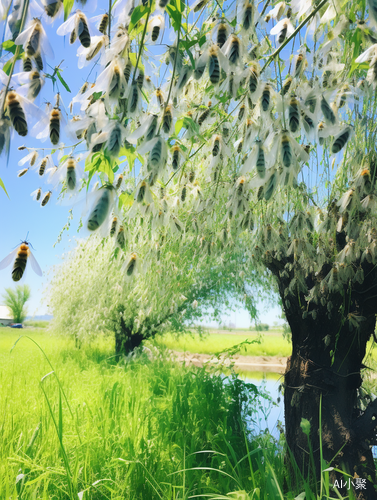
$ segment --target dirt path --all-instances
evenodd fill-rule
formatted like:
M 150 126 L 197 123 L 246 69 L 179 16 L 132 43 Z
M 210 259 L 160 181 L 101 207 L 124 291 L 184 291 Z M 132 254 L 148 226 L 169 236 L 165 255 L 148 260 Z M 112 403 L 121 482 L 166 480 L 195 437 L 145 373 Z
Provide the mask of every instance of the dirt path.
M 273 372 L 281 374 L 284 374 L 287 359 L 286 357 L 268 356 L 243 356 L 237 355 L 232 358 L 235 368 L 244 371 L 254 371 Z M 223 362 L 225 366 L 229 366 L 232 361 L 228 358 L 221 357 L 219 361 L 215 356 L 204 354 L 186 352 L 172 351 L 177 360 L 186 364 L 192 364 L 200 367 L 207 363 L 215 364 Z

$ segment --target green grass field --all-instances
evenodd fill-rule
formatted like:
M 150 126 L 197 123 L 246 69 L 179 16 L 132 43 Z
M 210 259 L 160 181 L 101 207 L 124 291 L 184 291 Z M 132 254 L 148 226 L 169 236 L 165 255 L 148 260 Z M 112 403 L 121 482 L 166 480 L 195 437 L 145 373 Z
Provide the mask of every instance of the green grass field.
M 254 419 L 257 415 L 259 395 L 241 381 L 214 376 L 202 369 L 186 368 L 158 356 L 152 361 L 145 355 L 125 363 L 113 364 L 113 340 L 105 337 L 81 349 L 76 349 L 72 340 L 41 330 L 23 331 L 43 348 L 44 354 L 30 339 L 22 338 L 10 353 L 21 332 L 3 328 L 0 337 L 0 498 L 10 500 L 47 499 L 51 500 L 70 499 L 95 500 L 114 499 L 186 499 L 191 495 L 223 493 L 243 489 L 251 490 L 265 488 L 262 499 L 276 490 L 266 465 L 279 457 L 275 473 L 283 481 L 283 462 L 281 452 L 267 435 L 255 440 L 247 433 L 240 417 L 241 406 Z M 248 446 L 252 453 L 248 460 L 241 460 L 246 456 Z
M 171 334 L 165 334 L 155 339 L 157 344 L 167 348 L 179 351 L 187 351 L 195 353 L 210 354 L 217 354 L 225 351 L 247 340 L 254 342 L 240 348 L 239 354 L 253 356 L 289 356 L 291 352 L 291 347 L 289 341 L 284 338 L 281 333 L 273 333 L 267 332 L 261 336 L 256 332 L 252 332 L 223 333 L 225 334 L 212 333 L 202 336 L 197 333 L 185 334 L 178 336 Z

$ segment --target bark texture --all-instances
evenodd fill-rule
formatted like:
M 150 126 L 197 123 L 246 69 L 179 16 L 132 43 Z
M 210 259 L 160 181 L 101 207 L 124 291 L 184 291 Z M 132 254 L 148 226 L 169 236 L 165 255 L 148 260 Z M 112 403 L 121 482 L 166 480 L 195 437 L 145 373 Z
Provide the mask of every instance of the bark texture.
M 306 477 L 311 475 L 319 480 L 321 474 L 320 459 L 320 438 L 322 442 L 323 458 L 329 465 L 349 473 L 352 477 L 365 479 L 365 488 L 356 488 L 354 492 L 358 500 L 377 500 L 376 470 L 371 450 L 371 444 L 377 444 L 377 403 L 371 403 L 364 412 L 359 408 L 358 391 L 362 383 L 361 371 L 368 341 L 374 333 L 376 322 L 376 301 L 370 292 L 376 286 L 374 266 L 364 270 L 366 278 L 361 285 L 346 289 L 340 286 L 336 291 L 324 293 L 322 299 L 311 303 L 303 293 L 287 294 L 287 290 L 293 278 L 294 264 L 290 273 L 279 271 L 287 267 L 282 263 L 270 259 L 269 266 L 276 277 L 286 316 L 292 332 L 292 354 L 288 360 L 285 376 L 284 396 L 286 435 L 287 443 L 300 469 Z M 317 276 L 305 277 L 309 289 L 326 276 L 331 268 L 329 264 Z M 310 438 L 305 434 L 300 425 L 303 418 L 310 422 Z M 332 483 L 345 479 L 342 475 L 332 472 Z M 344 487 L 341 494 L 345 496 L 350 493 Z M 309 457 L 312 449 L 314 461 Z

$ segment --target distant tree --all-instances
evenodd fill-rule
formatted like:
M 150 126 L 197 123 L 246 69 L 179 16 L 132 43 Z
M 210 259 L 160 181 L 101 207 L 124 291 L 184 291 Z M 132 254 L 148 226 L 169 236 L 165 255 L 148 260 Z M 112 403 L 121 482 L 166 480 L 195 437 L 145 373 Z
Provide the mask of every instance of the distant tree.
M 22 323 L 25 319 L 27 314 L 27 310 L 24 304 L 29 300 L 31 293 L 30 289 L 28 285 L 17 285 L 15 289 L 10 288 L 6 288 L 3 295 L 4 303 L 10 310 L 13 317 L 14 323 Z
M 168 239 L 162 247 L 153 243 L 141 244 L 142 239 L 140 235 L 135 267 L 131 279 L 127 274 L 133 254 L 128 253 L 137 236 L 132 232 L 138 228 L 130 223 L 123 252 L 111 241 L 104 242 L 95 237 L 81 243 L 55 271 L 49 296 L 49 305 L 53 311 L 55 327 L 80 341 L 107 330 L 114 333 L 116 355 L 128 354 L 141 344 L 143 340 L 165 330 L 174 331 L 183 331 L 206 316 L 217 320 L 224 308 L 231 309 L 233 304 L 242 303 L 253 319 L 256 313 L 252 287 L 254 280 L 252 269 L 245 275 L 244 249 L 240 241 L 237 247 L 228 245 L 224 250 L 226 258 L 220 258 L 214 246 L 209 254 L 203 255 L 194 239 L 183 236 L 183 242 L 175 238 Z M 150 266 L 139 266 L 138 259 L 143 262 L 147 261 Z

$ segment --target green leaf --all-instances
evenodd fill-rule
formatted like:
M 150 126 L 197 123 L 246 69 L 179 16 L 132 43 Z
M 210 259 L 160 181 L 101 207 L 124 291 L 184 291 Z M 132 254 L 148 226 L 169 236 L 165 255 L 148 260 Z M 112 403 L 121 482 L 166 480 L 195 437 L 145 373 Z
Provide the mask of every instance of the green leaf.
M 16 46 L 14 42 L 12 40 L 8 40 L 2 43 L 2 47 L 6 50 L 14 54 L 16 50 Z
M 310 432 L 310 423 L 307 419 L 303 418 L 301 420 L 300 426 L 302 430 L 302 432 L 308 436 L 309 436 Z
M 175 31 L 179 31 L 181 27 L 182 18 L 181 7 L 181 0 L 171 0 L 171 1 L 165 8 L 170 18 L 172 27 Z
M 10 60 L 6 62 L 2 69 L 3 69 L 4 72 L 8 75 L 10 74 L 10 70 L 12 65 L 12 60 Z
M 71 91 L 69 87 L 63 78 L 60 73 L 60 71 L 57 71 L 56 73 L 58 78 L 66 90 L 71 93 Z
M 134 66 L 132 67 L 136 67 L 137 58 L 138 54 L 134 53 L 129 53 L 128 55 L 132 65 Z M 139 60 L 138 67 L 139 70 L 140 68 L 143 72 L 145 70 L 144 66 L 141 61 L 141 57 Z
M 145 16 L 149 10 L 150 10 L 148 6 L 140 5 L 136 7 L 135 8 L 132 13 L 128 31 L 130 34 L 131 32 L 143 16 Z
M 125 192 L 121 194 L 119 198 L 120 199 L 120 203 L 126 208 L 132 206 L 134 199 L 134 198 L 133 194 L 129 194 Z
M 132 147 L 128 148 L 124 147 L 120 149 L 119 156 L 119 157 L 126 156 L 129 167 L 129 169 L 130 173 L 134 166 L 134 163 L 137 158 L 140 159 L 139 155 L 136 152 L 136 148 Z
M 0 179 L 0 187 L 3 189 L 9 199 L 9 196 L 6 189 L 4 184 L 1 178 Z
M 68 17 L 71 12 L 74 2 L 74 0 L 64 0 L 64 20 L 66 21 Z

